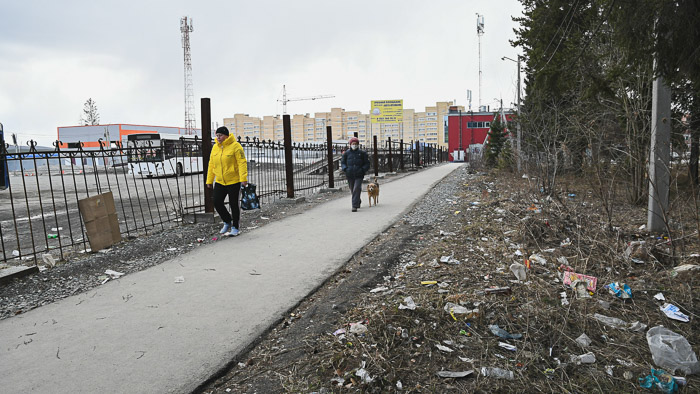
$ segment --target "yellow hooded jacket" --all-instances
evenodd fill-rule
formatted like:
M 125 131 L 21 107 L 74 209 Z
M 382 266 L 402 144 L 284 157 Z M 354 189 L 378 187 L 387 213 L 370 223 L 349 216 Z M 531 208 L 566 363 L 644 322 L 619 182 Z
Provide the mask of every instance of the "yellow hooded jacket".
M 243 148 L 240 143 L 236 141 L 235 137 L 231 135 L 221 143 L 216 143 L 212 148 L 208 166 L 208 170 L 206 184 L 213 184 L 214 180 L 218 183 L 224 185 L 229 185 L 241 182 L 247 182 L 247 163 Z

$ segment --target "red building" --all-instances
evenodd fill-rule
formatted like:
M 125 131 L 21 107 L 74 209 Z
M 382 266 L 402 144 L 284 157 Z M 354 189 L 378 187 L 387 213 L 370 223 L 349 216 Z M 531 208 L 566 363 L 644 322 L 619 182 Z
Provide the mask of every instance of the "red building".
M 456 107 L 451 107 L 447 115 L 448 149 L 450 161 L 465 161 L 466 152 L 471 152 L 480 154 L 490 128 L 491 123 L 496 115 L 495 112 L 468 112 L 456 110 Z M 515 113 L 510 110 L 504 110 L 507 122 L 511 121 Z M 499 111 L 497 116 L 501 116 Z

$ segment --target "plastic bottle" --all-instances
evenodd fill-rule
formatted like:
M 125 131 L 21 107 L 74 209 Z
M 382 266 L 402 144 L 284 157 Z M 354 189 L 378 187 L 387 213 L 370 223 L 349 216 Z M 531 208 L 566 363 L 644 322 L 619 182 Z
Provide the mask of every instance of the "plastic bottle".
M 484 376 L 495 377 L 493 378 L 501 379 L 514 380 L 514 372 L 495 367 L 481 367 L 481 374 Z

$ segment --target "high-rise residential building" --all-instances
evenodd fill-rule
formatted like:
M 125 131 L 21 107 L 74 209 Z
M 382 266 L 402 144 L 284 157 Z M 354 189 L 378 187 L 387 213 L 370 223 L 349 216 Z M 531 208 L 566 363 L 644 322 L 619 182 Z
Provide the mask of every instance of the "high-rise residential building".
M 260 118 L 252 117 L 246 114 L 235 114 L 233 118 L 224 118 L 223 123 L 229 130 L 231 134 L 238 136 L 244 139 L 247 137 L 250 139 L 257 138 L 263 138 L 262 127 L 262 122 Z
M 345 141 L 356 134 L 363 145 L 370 145 L 375 135 L 381 142 L 389 137 L 396 141 L 403 139 L 404 142 L 417 141 L 436 144 L 447 148 L 448 142 L 446 127 L 446 117 L 453 102 L 437 102 L 435 106 L 426 107 L 424 112 L 417 112 L 413 109 L 403 109 L 403 121 L 395 123 L 371 123 L 371 115 L 356 111 L 347 111 L 342 108 L 333 108 L 328 112 L 316 112 L 312 118 L 309 114 L 298 114 L 291 116 L 290 121 L 293 141 L 298 143 L 307 142 L 326 142 L 326 126 L 332 126 L 332 140 L 337 141 Z M 283 128 L 283 120 L 281 116 L 265 116 L 261 119 L 252 117 L 246 114 L 235 114 L 233 118 L 224 118 L 224 123 L 233 135 L 266 140 L 280 141 L 284 139 Z

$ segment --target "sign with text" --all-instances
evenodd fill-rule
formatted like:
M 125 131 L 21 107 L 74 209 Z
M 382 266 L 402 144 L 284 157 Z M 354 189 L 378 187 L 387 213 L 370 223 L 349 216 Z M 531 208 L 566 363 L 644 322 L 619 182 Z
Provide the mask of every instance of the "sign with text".
M 371 102 L 371 123 L 395 123 L 403 121 L 403 100 L 375 100 Z

